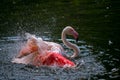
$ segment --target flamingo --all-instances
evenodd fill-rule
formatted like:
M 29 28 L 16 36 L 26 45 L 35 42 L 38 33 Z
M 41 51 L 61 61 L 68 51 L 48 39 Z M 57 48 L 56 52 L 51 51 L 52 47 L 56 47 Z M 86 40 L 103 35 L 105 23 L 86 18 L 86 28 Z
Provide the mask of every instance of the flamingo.
M 39 38 L 35 37 L 35 35 L 26 34 L 30 37 L 29 38 L 27 41 L 26 45 L 22 48 L 17 56 L 17 57 L 12 60 L 13 63 L 31 64 L 37 66 L 45 65 L 50 66 L 66 67 L 74 67 L 76 66 L 74 62 L 71 61 L 64 56 L 65 54 L 65 52 L 62 46 L 56 43 L 52 42 L 43 41 L 42 38 Z M 61 35 L 62 40 L 65 45 L 70 48 L 73 49 L 74 52 L 72 56 L 70 57 L 72 58 L 77 57 L 80 52 L 80 50 L 78 46 L 77 45 L 67 41 L 66 39 L 66 35 L 72 35 L 77 41 L 78 39 L 78 33 L 70 26 L 68 26 L 64 28 Z

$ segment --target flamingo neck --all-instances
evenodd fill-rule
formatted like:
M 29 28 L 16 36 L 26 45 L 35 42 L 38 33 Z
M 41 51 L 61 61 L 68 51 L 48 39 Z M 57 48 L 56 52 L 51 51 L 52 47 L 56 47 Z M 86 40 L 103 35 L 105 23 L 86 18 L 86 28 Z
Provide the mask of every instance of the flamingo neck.
M 64 29 L 61 36 L 63 42 L 68 48 L 73 49 L 74 52 L 72 56 L 70 57 L 74 58 L 72 57 L 77 57 L 78 55 L 79 52 L 80 54 L 80 50 L 77 45 L 72 43 L 68 41 L 67 42 L 66 35 L 66 31 Z

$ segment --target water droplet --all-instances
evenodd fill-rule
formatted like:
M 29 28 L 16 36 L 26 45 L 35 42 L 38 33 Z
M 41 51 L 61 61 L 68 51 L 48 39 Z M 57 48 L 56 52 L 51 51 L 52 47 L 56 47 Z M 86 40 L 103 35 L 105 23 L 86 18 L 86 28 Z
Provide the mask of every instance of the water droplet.
M 106 9 L 109 9 L 111 7 L 106 7 Z
M 109 45 L 113 44 L 113 43 L 110 39 L 108 42 Z

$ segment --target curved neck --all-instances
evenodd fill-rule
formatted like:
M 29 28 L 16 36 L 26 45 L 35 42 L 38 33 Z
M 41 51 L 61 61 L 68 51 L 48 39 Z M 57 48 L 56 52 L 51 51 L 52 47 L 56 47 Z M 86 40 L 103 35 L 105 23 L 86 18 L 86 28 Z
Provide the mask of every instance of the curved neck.
M 63 42 L 68 48 L 73 49 L 74 52 L 72 56 L 70 57 L 77 57 L 78 55 L 79 52 L 80 54 L 80 50 L 77 45 L 74 44 L 66 40 L 66 33 L 64 29 L 62 32 L 62 33 L 61 37 Z

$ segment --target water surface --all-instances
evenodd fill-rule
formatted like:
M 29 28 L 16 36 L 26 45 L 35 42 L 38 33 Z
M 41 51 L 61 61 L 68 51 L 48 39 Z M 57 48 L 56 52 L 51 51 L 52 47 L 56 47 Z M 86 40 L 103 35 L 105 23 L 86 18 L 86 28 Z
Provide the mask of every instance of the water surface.
M 7 0 L 5 1 L 1 1 L 0 6 L 0 61 L 0 79 L 3 80 L 37 80 L 44 79 L 57 80 L 55 79 L 62 80 L 80 80 L 78 79 L 85 80 L 97 80 L 99 79 L 108 80 L 120 78 L 120 60 L 119 62 L 120 58 L 119 56 L 120 52 L 120 41 L 119 34 L 120 29 L 119 24 L 120 26 L 119 20 L 120 14 L 120 7 L 119 5 L 120 1 L 118 0 L 111 1 L 111 0 L 76 0 L 71 1 L 67 0 L 50 1 L 44 0 L 46 1 L 40 0 L 42 1 L 25 0 L 27 1 L 19 0 Z M 76 63 L 80 63 L 80 64 L 77 68 L 73 69 L 56 68 L 46 67 L 44 66 L 37 68 L 33 66 L 26 65 L 16 64 L 11 63 L 12 58 L 18 53 L 21 47 L 26 40 L 24 38 L 24 33 L 27 32 L 31 33 L 43 38 L 44 40 L 49 41 L 53 41 L 62 45 L 68 54 L 72 54 L 72 51 L 65 47 L 61 40 L 61 32 L 63 28 L 68 25 L 73 26 L 79 34 L 79 40 L 77 44 L 79 47 L 81 51 L 78 58 L 72 60 Z M 69 40 L 70 41 L 74 43 L 75 43 L 75 41 L 72 37 L 68 36 Z

